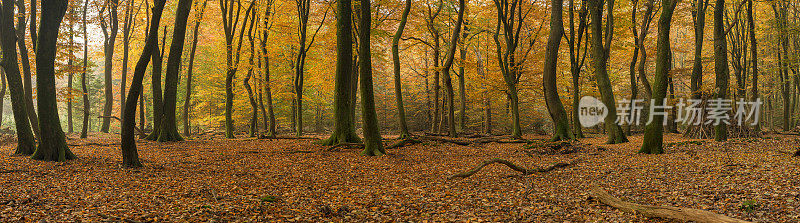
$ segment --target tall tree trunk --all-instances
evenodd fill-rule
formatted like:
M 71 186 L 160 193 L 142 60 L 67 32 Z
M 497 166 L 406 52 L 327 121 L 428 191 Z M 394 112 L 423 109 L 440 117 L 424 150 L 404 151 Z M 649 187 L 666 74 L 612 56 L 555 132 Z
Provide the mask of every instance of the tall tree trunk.
M 161 83 L 164 50 L 166 42 L 167 30 L 165 25 L 163 31 L 161 42 L 160 50 L 157 42 L 154 50 L 152 52 L 152 59 L 151 82 L 152 106 L 153 110 L 152 114 L 153 120 L 153 131 L 145 139 L 153 141 L 157 141 L 162 129 L 163 117 L 163 103 Z
M 166 72 L 164 85 L 163 106 L 163 117 L 160 134 L 158 138 L 158 142 L 183 141 L 182 137 L 178 132 L 176 118 L 177 96 L 177 90 L 179 82 L 179 73 L 185 40 L 187 24 L 191 9 L 192 4 L 192 0 L 179 0 L 176 11 L 175 23 L 173 30 L 172 41 L 170 45 L 170 53 L 167 62 Z
M 458 15 L 446 55 L 446 60 L 442 69 L 446 93 L 448 109 L 447 114 L 448 135 L 451 137 L 457 137 L 457 136 L 454 112 L 455 108 L 454 103 L 454 93 L 450 73 L 454 60 L 454 56 L 458 43 L 466 9 L 465 0 L 459 0 L 459 7 Z
M 0 128 L 2 128 L 4 107 L 5 97 L 7 89 L 5 73 L 4 68 L 3 70 L 1 66 L 0 69 L 0 85 L 3 85 L 0 89 Z M 1 42 L 0 41 L 0 51 L 2 48 Z M 0 16 L 2 16 L 2 14 L 1 9 L 0 10 Z M 0 8 L 2 3 L 3 2 L 0 2 Z
M 196 15 L 197 20 L 195 22 L 194 28 L 192 32 L 192 42 L 190 52 L 189 64 L 188 66 L 187 75 L 184 104 L 182 114 L 183 115 L 184 133 L 185 136 L 189 136 L 191 133 L 189 115 L 189 108 L 191 104 L 191 95 L 193 88 L 192 84 L 194 63 L 196 52 L 199 35 L 199 29 L 202 19 L 207 1 L 203 1 L 202 6 L 196 11 L 197 17 Z
M 379 156 L 386 153 L 383 148 L 382 141 L 375 108 L 372 77 L 371 48 L 371 43 L 370 39 L 371 33 L 371 5 L 369 0 L 362 0 L 360 3 L 359 36 L 360 75 L 362 115 L 363 120 L 362 124 L 365 148 L 360 154 L 368 156 Z
M 14 18 L 14 0 L 2 0 L 2 9 L 0 15 L 0 42 L 3 54 L 2 66 L 5 73 L 5 79 L 8 83 L 17 137 L 17 145 L 14 155 L 32 155 L 35 149 L 35 139 L 29 122 L 25 105 L 25 96 L 17 60 L 16 43 L 17 36 L 14 35 L 14 28 L 13 24 Z
M 753 15 L 754 14 L 753 7 L 753 0 L 748 0 L 747 11 L 747 17 L 749 28 L 748 33 L 750 42 L 751 66 L 752 71 L 751 94 L 751 101 L 754 102 L 760 99 L 758 88 L 758 77 L 759 73 L 758 66 L 758 59 L 757 41 L 755 33 L 755 25 Z M 757 121 L 754 125 L 754 131 L 756 135 L 760 135 L 760 126 Z
M 354 108 L 351 97 L 352 79 L 353 56 L 352 51 L 353 42 L 352 35 L 352 4 L 350 0 L 339 0 L 337 3 L 337 10 L 338 14 L 336 23 L 337 33 L 337 58 L 335 75 L 334 98 L 334 131 L 330 137 L 322 142 L 323 145 L 334 145 L 342 143 L 357 142 L 361 141 L 355 133 L 351 112 Z
M 68 73 L 68 80 L 67 87 L 69 94 L 69 98 L 67 102 L 67 119 L 68 133 L 74 132 L 73 125 L 73 94 L 72 96 L 73 88 L 73 79 L 74 74 L 72 70 L 73 68 L 73 60 L 74 32 L 74 24 L 70 20 L 69 27 L 69 42 L 68 46 L 69 46 L 68 52 L 69 56 L 67 66 L 69 70 Z
M 468 21 L 464 21 L 463 28 L 464 29 L 461 34 L 460 43 L 460 50 L 459 70 L 457 75 L 459 88 L 459 127 L 463 133 L 464 132 L 467 131 L 466 126 L 466 105 L 467 99 L 465 85 L 465 68 L 466 54 L 468 31 Z
M 84 1 L 83 11 L 82 16 L 82 22 L 83 24 L 82 29 L 84 41 L 83 58 L 83 62 L 81 74 L 81 87 L 82 91 L 83 111 L 81 133 L 80 138 L 87 138 L 88 136 L 89 119 L 90 113 L 90 105 L 87 86 L 87 82 L 88 56 L 88 47 L 87 22 L 88 1 Z
M 400 139 L 405 139 L 411 136 L 408 129 L 406 118 L 405 109 L 403 103 L 401 80 L 399 50 L 399 42 L 406 25 L 411 6 L 411 0 L 406 0 L 404 9 L 401 16 L 401 20 L 397 30 L 393 37 L 392 44 L 392 54 L 394 77 L 394 83 L 396 99 L 396 103 L 398 111 L 398 120 L 400 127 Z
M 61 127 L 61 123 L 59 119 L 56 96 L 55 75 L 55 63 L 59 30 L 63 18 L 66 12 L 68 0 L 43 0 L 42 5 L 41 26 L 38 35 L 37 41 L 39 45 L 36 49 L 37 89 L 37 102 L 38 114 L 41 116 L 39 125 L 41 132 L 39 139 L 39 144 L 36 150 L 32 156 L 32 159 L 50 161 L 64 161 L 76 158 L 67 146 L 64 133 Z
M 124 116 L 125 98 L 127 82 L 129 53 L 131 33 L 133 30 L 135 22 L 134 17 L 133 4 L 133 0 L 129 0 L 125 6 L 125 11 L 123 29 L 123 49 L 122 68 L 120 88 L 120 118 Z
M 16 44 L 17 42 L 22 67 L 25 96 L 25 107 L 27 111 L 27 115 L 34 133 L 37 138 L 39 137 L 40 133 L 38 117 L 33 102 L 33 91 L 32 74 L 30 65 L 31 59 L 29 59 L 29 54 L 25 39 L 25 21 L 24 17 L 25 9 L 25 4 L 24 0 L 19 0 L 16 2 L 18 11 L 23 19 L 18 19 L 16 31 L 17 39 Z M 32 34 L 31 34 L 34 45 L 34 49 L 35 51 L 36 39 L 36 35 L 34 31 L 36 15 L 36 4 L 35 1 L 31 3 L 31 28 Z
M 248 31 L 249 46 L 250 50 L 249 62 L 250 66 L 248 69 L 247 75 L 243 81 L 243 83 L 248 94 L 248 98 L 251 106 L 251 118 L 249 124 L 249 137 L 256 137 L 258 130 L 257 126 L 258 120 L 258 105 L 250 82 L 252 79 L 255 65 L 256 67 L 255 60 L 256 53 L 255 46 L 255 39 L 253 35 L 253 28 L 256 23 L 257 17 L 256 13 L 251 19 Z
M 573 135 L 570 129 L 569 122 L 564 108 L 559 96 L 556 81 L 556 77 L 558 61 L 558 53 L 562 36 L 564 35 L 563 22 L 563 0 L 552 0 L 551 9 L 550 28 L 550 32 L 546 48 L 542 82 L 546 105 L 550 116 L 554 124 L 554 131 L 552 140 L 556 141 L 572 139 Z
M 650 97 L 655 101 L 649 106 L 654 106 L 653 114 L 650 114 L 653 121 L 645 126 L 645 132 L 642 146 L 639 153 L 654 154 L 659 154 L 663 153 L 663 128 L 666 123 L 665 117 L 667 114 L 664 108 L 667 104 L 665 99 L 669 82 L 670 71 L 671 69 L 670 58 L 671 50 L 669 41 L 672 16 L 678 0 L 662 0 L 662 13 L 658 23 L 658 30 L 656 60 L 656 66 L 653 93 Z
M 724 26 L 725 0 L 715 0 L 714 13 L 714 50 L 716 85 L 716 99 L 727 99 L 728 82 L 729 76 L 727 53 L 726 31 Z M 721 123 L 715 126 L 715 141 L 726 141 L 728 137 L 727 124 Z
M 121 145 L 123 161 L 122 165 L 128 167 L 138 167 L 142 166 L 138 158 L 138 153 L 136 146 L 134 135 L 135 119 L 135 112 L 137 103 L 137 99 L 142 91 L 142 83 L 149 60 L 157 49 L 158 39 L 158 29 L 160 25 L 160 21 L 166 0 L 155 0 L 152 12 L 153 16 L 150 22 L 150 29 L 144 44 L 144 48 L 134 69 L 133 78 L 126 102 L 126 109 L 127 111 L 124 115 L 122 126 L 122 134 Z
M 588 12 L 587 7 L 586 0 L 582 0 L 580 8 L 578 12 L 578 24 L 577 31 L 575 25 L 574 0 L 569 0 L 569 10 L 570 30 L 567 42 L 570 53 L 570 72 L 572 75 L 572 121 L 574 128 L 574 134 L 575 138 L 582 138 L 584 137 L 579 119 L 580 86 L 580 76 L 587 53 L 586 47 L 588 46 L 588 43 L 584 42 L 584 37 L 586 33 L 587 21 L 587 16 Z M 584 48 L 583 53 L 581 53 L 582 44 Z
M 267 133 L 268 137 L 276 137 L 276 121 L 273 106 L 271 90 L 269 53 L 266 44 L 268 40 L 270 30 L 269 29 L 271 26 L 269 22 L 271 18 L 271 8 L 274 1 L 268 1 L 268 3 L 263 22 L 263 26 L 262 34 L 263 38 L 261 44 L 262 55 L 264 58 L 264 64 L 263 71 L 264 77 L 263 90 L 266 95 L 266 99 L 267 103 L 266 107 L 267 111 L 263 111 L 265 106 L 262 103 L 261 107 L 264 121 L 264 129 Z
M 601 95 L 602 102 L 608 107 L 608 114 L 604 121 L 605 130 L 608 137 L 608 144 L 624 143 L 628 141 L 620 126 L 615 123 L 617 118 L 616 105 L 612 86 L 609 77 L 607 67 L 607 62 L 610 52 L 610 47 L 613 35 L 613 12 L 614 0 L 610 0 L 606 1 L 607 5 L 605 36 L 599 34 L 604 32 L 603 25 L 603 1 L 599 0 L 589 0 L 589 5 L 591 20 L 591 28 L 593 35 L 591 35 L 592 52 L 592 56 L 594 68 L 598 89 Z
M 105 44 L 104 45 L 104 54 L 105 60 L 104 64 L 105 86 L 105 101 L 103 113 L 104 118 L 102 123 L 101 132 L 108 133 L 110 126 L 110 118 L 113 108 L 113 79 L 112 75 L 113 69 L 113 60 L 115 44 L 118 31 L 118 14 L 117 10 L 118 4 L 118 0 L 110 0 L 110 5 L 108 9 L 110 12 L 110 35 Z

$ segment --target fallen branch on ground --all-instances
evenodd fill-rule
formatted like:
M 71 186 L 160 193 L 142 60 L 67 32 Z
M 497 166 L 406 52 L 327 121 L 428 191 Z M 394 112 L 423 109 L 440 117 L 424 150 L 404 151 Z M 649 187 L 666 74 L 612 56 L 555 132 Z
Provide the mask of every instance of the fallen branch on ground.
M 119 143 L 104 143 L 88 142 L 90 143 L 80 144 L 68 144 L 68 146 L 115 146 L 122 145 Z
M 566 167 L 574 164 L 578 162 L 578 160 L 575 160 L 569 163 L 559 162 L 552 165 L 546 168 L 541 168 L 529 169 L 522 167 L 518 166 L 510 161 L 498 158 L 494 158 L 485 161 L 471 170 L 449 176 L 448 179 L 465 178 L 469 177 L 478 172 L 484 167 L 494 163 L 498 163 L 503 164 L 516 171 L 522 173 L 522 175 L 527 175 L 535 173 L 542 173 L 551 171 L 560 168 Z
M 591 197 L 596 199 L 605 204 L 621 210 L 621 211 L 638 215 L 639 214 L 649 217 L 673 219 L 684 221 L 691 221 L 701 223 L 746 223 L 747 221 L 731 218 L 726 216 L 703 210 L 697 209 L 673 207 L 671 206 L 658 206 L 637 204 L 637 203 L 626 202 L 609 194 L 604 190 L 599 187 L 593 185 L 590 192 Z

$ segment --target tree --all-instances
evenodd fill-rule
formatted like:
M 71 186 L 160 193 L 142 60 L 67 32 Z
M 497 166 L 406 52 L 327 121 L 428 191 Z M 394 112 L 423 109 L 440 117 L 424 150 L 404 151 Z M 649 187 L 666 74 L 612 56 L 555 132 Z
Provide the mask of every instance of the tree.
M 552 140 L 556 141 L 572 139 L 573 135 L 570 129 L 569 122 L 564 108 L 557 91 L 556 78 L 558 59 L 558 53 L 561 39 L 564 34 L 563 23 L 563 0 L 552 0 L 551 9 L 550 28 L 550 32 L 546 48 L 543 75 L 543 89 L 545 96 L 545 100 L 549 114 L 554 124 L 554 132 Z
M 11 99 L 12 108 L 17 136 L 17 146 L 14 155 L 32 155 L 35 149 L 35 139 L 28 118 L 28 114 L 25 105 L 25 99 L 22 82 L 17 61 L 16 42 L 17 35 L 14 35 L 14 0 L 2 0 L 2 9 L 0 13 L 0 42 L 3 54 L 2 66 L 5 74 L 5 79 L 8 83 L 9 92 Z
M 100 24 L 104 34 L 104 57 L 105 59 L 104 64 L 105 86 L 105 101 L 103 113 L 103 121 L 102 123 L 101 132 L 108 133 L 110 125 L 110 118 L 113 107 L 113 89 L 112 82 L 114 50 L 119 27 L 118 20 L 118 10 L 119 0 L 107 0 L 103 8 L 109 12 L 110 16 L 107 22 L 105 18 L 101 18 L 101 22 Z
M 82 125 L 80 138 L 87 138 L 88 134 L 89 118 L 90 112 L 90 108 L 88 92 L 87 87 L 88 51 L 88 47 L 87 22 L 88 0 L 84 0 L 84 3 L 82 17 L 82 29 L 84 41 L 83 58 L 83 62 L 81 74 L 81 86 L 82 92 L 83 108 Z
M 566 36 L 568 46 L 570 54 L 570 72 L 572 76 L 572 97 L 573 101 L 572 108 L 572 123 L 574 127 L 574 134 L 575 138 L 584 138 L 579 120 L 580 81 L 580 76 L 587 54 L 586 46 L 589 46 L 584 37 L 584 36 L 588 35 L 586 27 L 587 27 L 587 13 L 588 13 L 586 0 L 582 0 L 578 12 L 578 17 L 577 19 L 578 25 L 576 30 L 575 23 L 576 22 L 574 8 L 575 10 L 574 0 L 569 0 L 569 10 L 570 30 L 568 36 Z M 581 52 L 582 46 L 584 47 L 582 54 Z
M 372 21 L 370 0 L 361 0 L 360 4 L 359 35 L 360 44 L 359 45 L 359 61 L 362 108 L 364 144 L 364 149 L 361 154 L 368 156 L 379 156 L 385 154 L 381 140 L 380 129 L 378 125 L 377 114 L 375 110 L 374 96 L 372 82 L 371 43 L 370 39 L 371 33 L 371 21 Z M 463 6 L 463 0 L 460 0 Z
M 162 14 L 166 0 L 155 0 L 152 12 L 153 16 L 150 21 L 149 30 L 147 35 L 142 53 L 134 69 L 133 78 L 130 89 L 127 96 L 126 105 L 126 112 L 122 121 L 122 134 L 121 145 L 123 161 L 123 166 L 130 167 L 140 167 L 142 165 L 138 158 L 138 153 L 135 142 L 134 134 L 137 99 L 142 90 L 142 84 L 146 68 L 152 56 L 157 49 L 158 35 L 158 31 Z
M 301 136 L 303 131 L 303 86 L 306 60 L 307 54 L 314 42 L 318 33 L 324 22 L 328 14 L 327 7 L 320 24 L 313 35 L 308 46 L 306 45 L 307 37 L 307 31 L 311 5 L 311 0 L 296 0 L 298 16 L 298 29 L 299 47 L 295 62 L 293 67 L 295 72 L 294 80 L 295 106 L 296 106 L 294 115 L 295 117 L 295 132 L 297 136 Z
M 334 130 L 329 138 L 320 143 L 329 146 L 344 143 L 356 143 L 361 141 L 359 137 L 355 134 L 353 120 L 351 114 L 354 108 L 352 103 L 351 92 L 353 75 L 353 61 L 352 48 L 353 44 L 352 33 L 352 4 L 350 0 L 339 0 L 337 3 L 337 10 L 338 14 L 336 23 L 337 33 L 336 31 L 337 41 L 336 49 L 337 55 L 334 89 Z
M 608 59 L 610 52 L 613 33 L 614 18 L 613 13 L 614 0 L 610 0 L 604 1 L 607 5 L 605 31 L 603 28 L 603 0 L 588 0 L 588 4 L 589 14 L 591 18 L 591 36 L 592 58 L 597 85 L 601 96 L 601 100 L 606 106 L 608 110 L 608 114 L 605 118 L 604 123 L 605 129 L 608 136 L 608 144 L 624 143 L 628 141 L 620 126 L 615 123 L 617 118 L 616 111 L 616 105 L 614 95 L 607 68 Z
M 65 136 L 59 119 L 56 96 L 55 75 L 55 58 L 57 50 L 57 44 L 59 29 L 67 8 L 67 0 L 43 0 L 40 24 L 40 28 L 37 41 L 39 46 L 36 49 L 37 89 L 37 99 L 38 113 L 40 116 L 39 125 L 41 132 L 39 139 L 39 144 L 36 150 L 32 156 L 32 159 L 50 161 L 62 161 L 76 159 L 75 155 L 70 151 L 66 143 Z
M 646 125 L 642 146 L 639 153 L 654 154 L 659 154 L 663 153 L 663 129 L 665 122 L 665 117 L 666 113 L 664 108 L 666 100 L 665 99 L 671 69 L 670 56 L 671 52 L 670 41 L 670 33 L 672 16 L 678 0 L 662 0 L 662 12 L 658 22 L 658 30 L 656 60 L 656 67 L 653 92 L 651 96 L 654 101 L 653 107 L 652 122 Z
M 263 97 L 260 96 L 259 99 L 264 121 L 264 128 L 267 132 L 267 137 L 276 137 L 276 122 L 272 99 L 270 76 L 270 59 L 268 50 L 266 45 L 272 25 L 271 21 L 273 21 L 271 16 L 274 0 L 266 0 L 265 15 L 263 21 L 261 46 L 262 54 L 264 61 L 262 70 L 263 70 L 264 77 L 262 91 L 267 95 Z M 267 103 L 266 107 L 263 103 L 263 98 L 266 98 Z
M 253 29 L 259 18 L 258 14 L 256 12 L 252 18 L 247 32 L 248 34 L 250 52 L 248 61 L 249 63 L 247 74 L 243 82 L 243 83 L 248 94 L 248 98 L 251 106 L 251 118 L 249 124 L 249 137 L 255 137 L 257 133 L 258 113 L 258 105 L 256 101 L 252 87 L 250 84 L 253 74 L 255 65 L 255 59 L 257 51 L 255 49 L 255 39 L 253 35 Z
M 636 26 L 637 22 L 636 17 L 636 13 L 638 10 L 638 0 L 634 0 L 633 4 L 631 29 L 634 39 L 634 50 L 629 69 L 630 82 L 631 88 L 631 101 L 637 100 L 638 88 L 637 80 L 641 80 L 647 99 L 651 98 L 652 90 L 645 72 L 645 63 L 647 59 L 647 52 L 644 43 L 649 32 L 648 31 L 654 15 L 653 11 L 654 5 L 653 0 L 646 0 L 645 5 L 645 11 L 642 21 L 641 31 L 636 31 Z M 631 135 L 632 126 L 629 122 L 626 128 L 627 135 Z M 638 64 L 639 78 L 636 77 L 637 60 Z
M 411 7 L 411 0 L 406 0 L 404 8 L 402 12 L 400 23 L 397 30 L 392 39 L 392 56 L 394 76 L 394 82 L 396 102 L 398 113 L 398 120 L 400 127 L 400 139 L 406 139 L 411 136 L 408 129 L 406 118 L 405 109 L 403 103 L 401 80 L 399 50 L 399 42 L 405 29 Z
M 145 137 L 146 140 L 157 141 L 159 137 L 163 120 L 163 92 L 161 86 L 161 80 L 163 67 L 163 57 L 166 43 L 167 31 L 165 25 L 163 29 L 164 34 L 162 34 L 160 52 L 158 44 L 157 42 L 154 50 L 152 52 L 151 58 L 152 56 L 151 84 L 152 106 L 153 130 L 149 135 Z
M 240 55 L 243 37 L 245 31 L 243 27 L 236 38 L 237 27 L 240 21 L 240 14 L 242 6 L 240 1 L 228 0 L 219 0 L 220 9 L 222 13 L 223 27 L 225 34 L 227 55 L 226 53 L 227 68 L 225 84 L 225 133 L 227 138 L 234 138 L 234 126 L 232 114 L 233 112 L 233 80 L 238 69 L 238 65 L 240 60 Z M 251 1 L 246 11 L 242 26 L 245 27 L 254 5 Z M 234 41 L 239 45 L 234 48 Z
M 125 6 L 125 12 L 123 22 L 123 37 L 122 39 L 123 47 L 122 70 L 120 88 L 120 117 L 124 117 L 125 96 L 125 92 L 127 79 L 128 69 L 128 64 L 130 44 L 131 34 L 135 25 L 135 18 L 138 13 L 138 8 L 136 12 L 133 6 L 134 0 L 128 0 Z
M 448 135 L 451 137 L 457 137 L 457 134 L 455 126 L 455 117 L 454 112 L 455 108 L 454 103 L 454 93 L 450 74 L 450 70 L 453 64 L 455 51 L 457 46 L 464 18 L 464 13 L 466 10 L 466 6 L 463 0 L 459 0 L 458 13 L 458 17 L 456 21 L 452 35 L 446 55 L 446 60 L 442 68 L 447 100 L 448 110 L 447 116 L 448 118 Z
M 714 29 L 713 33 L 714 37 L 714 55 L 716 92 L 715 97 L 718 99 L 727 99 L 727 93 L 729 74 L 727 51 L 726 31 L 724 25 L 725 4 L 725 0 L 715 0 L 714 11 Z M 723 141 L 727 140 L 727 125 L 723 124 L 715 125 L 715 141 Z
M 173 30 L 172 41 L 170 45 L 170 53 L 167 62 L 167 66 L 164 85 L 163 106 L 163 118 L 160 126 L 156 126 L 153 128 L 160 128 L 160 134 L 157 139 L 159 142 L 178 141 L 184 141 L 178 132 L 176 118 L 177 96 L 177 91 L 179 80 L 179 72 L 185 39 L 188 20 L 192 4 L 192 0 L 179 0 L 177 5 L 175 21 Z
M 33 89 L 32 76 L 31 72 L 29 55 L 25 39 L 25 4 L 24 0 L 19 0 L 16 2 L 18 11 L 20 14 L 18 17 L 16 30 L 17 40 L 16 42 L 19 48 L 19 53 L 22 67 L 25 96 L 25 107 L 27 111 L 28 118 L 31 123 L 31 126 L 36 137 L 39 137 L 40 133 L 38 122 L 38 117 L 36 113 L 33 101 Z M 35 20 L 36 18 L 36 5 L 35 1 L 31 1 L 31 36 L 33 40 L 36 40 L 35 30 L 36 24 Z M 34 44 L 34 49 L 35 51 L 36 41 L 32 41 Z
M 694 31 L 694 48 L 693 61 L 690 85 L 691 98 L 697 100 L 702 100 L 703 97 L 702 88 L 703 75 L 702 52 L 706 19 L 705 18 L 709 0 L 692 0 L 692 19 Z M 692 132 L 702 132 L 703 125 L 689 125 L 685 132 L 685 136 L 690 136 L 695 134 Z M 698 135 L 702 138 L 703 134 Z
M 186 93 L 184 101 L 183 109 L 183 113 L 184 135 L 189 136 L 191 132 L 190 127 L 189 114 L 189 110 L 191 98 L 192 89 L 192 83 L 194 64 L 199 34 L 199 28 L 201 24 L 207 1 L 203 1 L 202 5 L 199 9 L 195 11 L 195 23 L 192 34 L 192 43 L 190 51 L 188 68 L 187 72 L 186 89 Z
M 749 27 L 748 33 L 750 41 L 751 65 L 752 72 L 751 93 L 751 101 L 755 101 L 759 100 L 758 81 L 759 70 L 758 67 L 758 56 L 757 41 L 755 33 L 755 23 L 753 17 L 754 14 L 753 9 L 753 0 L 747 0 L 747 20 Z M 754 127 L 754 131 L 756 135 L 760 135 L 760 124 L 756 123 Z

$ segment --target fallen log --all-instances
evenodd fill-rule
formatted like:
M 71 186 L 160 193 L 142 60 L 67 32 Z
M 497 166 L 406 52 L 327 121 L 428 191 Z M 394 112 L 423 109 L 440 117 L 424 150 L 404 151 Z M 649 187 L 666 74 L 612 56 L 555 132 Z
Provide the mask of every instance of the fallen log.
M 386 147 L 383 148 L 386 149 L 393 149 L 403 147 L 409 145 L 420 143 L 421 141 L 412 138 L 408 138 L 399 141 Z
M 602 203 L 621 210 L 621 211 L 634 214 L 639 214 L 648 217 L 672 219 L 683 221 L 689 221 L 701 223 L 747 223 L 747 221 L 731 218 L 726 216 L 703 210 L 698 209 L 684 208 L 668 206 L 664 206 L 644 205 L 630 202 L 626 202 L 609 194 L 604 190 L 597 186 L 593 185 L 590 191 L 591 198 L 597 199 Z
M 482 162 L 481 164 L 468 171 L 452 175 L 447 178 L 449 179 L 466 178 L 471 176 L 478 172 L 485 167 L 491 164 L 498 163 L 505 165 L 513 170 L 519 172 L 523 175 L 527 175 L 535 173 L 542 173 L 551 171 L 560 168 L 566 167 L 574 164 L 578 162 L 578 160 L 573 161 L 569 163 L 559 162 L 552 165 L 546 168 L 542 168 L 528 169 L 517 165 L 507 160 L 502 159 L 498 158 L 494 158 Z

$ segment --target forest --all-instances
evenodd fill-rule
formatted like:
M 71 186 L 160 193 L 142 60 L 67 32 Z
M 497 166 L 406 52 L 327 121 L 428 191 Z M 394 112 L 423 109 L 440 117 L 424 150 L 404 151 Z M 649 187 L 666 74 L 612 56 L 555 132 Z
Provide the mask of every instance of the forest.
M 800 222 L 800 26 L 800 0 L 223 0 L 0 0 L 0 222 L 603 222 Z

